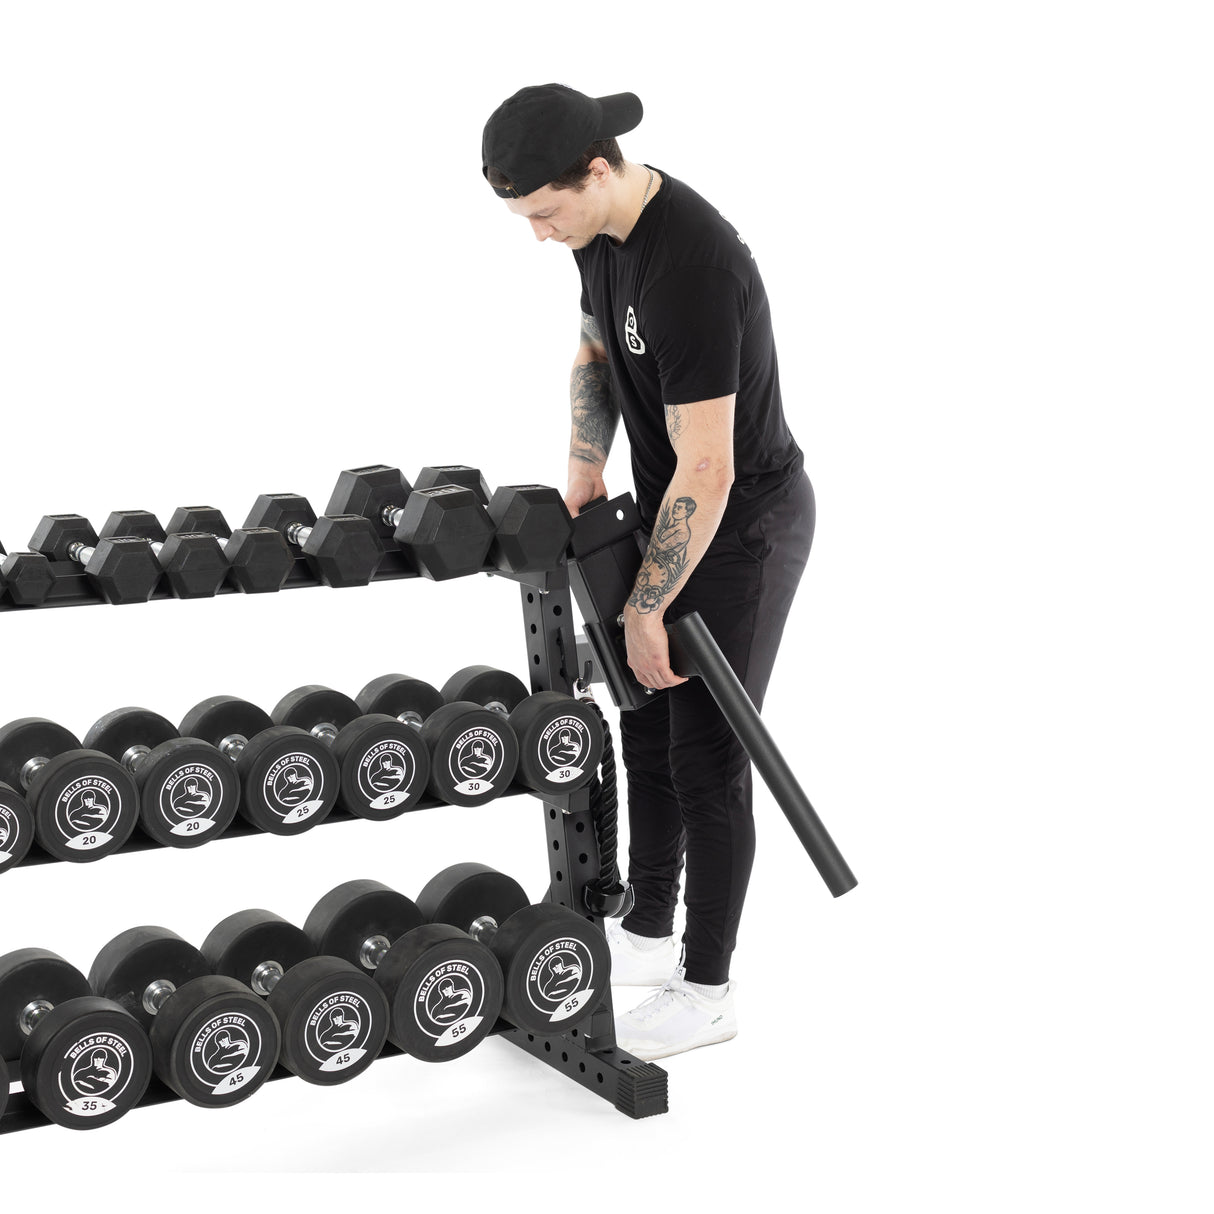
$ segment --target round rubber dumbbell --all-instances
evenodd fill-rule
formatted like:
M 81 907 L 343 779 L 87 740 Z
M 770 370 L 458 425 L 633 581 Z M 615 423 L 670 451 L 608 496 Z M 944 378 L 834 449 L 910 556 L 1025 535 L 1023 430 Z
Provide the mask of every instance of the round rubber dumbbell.
M 95 589 L 112 605 L 147 601 L 156 589 L 161 577 L 161 568 L 147 541 L 136 537 L 120 537 L 99 539 L 88 520 L 76 514 L 44 516 L 30 541 L 30 548 L 53 560 L 78 562 Z
M 0 1057 L 0 1119 L 2 1119 L 8 1102 L 10 1087 L 9 1071 L 7 1065 L 2 1057 Z
M 359 694 L 357 704 L 366 712 L 382 712 L 418 729 L 430 757 L 430 792 L 445 803 L 464 806 L 477 806 L 492 800 L 506 792 L 518 766 L 518 744 L 508 721 L 472 702 L 445 704 L 439 692 L 421 680 L 402 675 L 387 675 L 371 681 Z
M 294 565 L 294 557 L 283 535 L 270 527 L 242 528 L 232 532 L 221 511 L 211 506 L 178 508 L 170 518 L 167 529 L 170 534 L 205 532 L 215 536 L 227 562 L 229 579 L 243 593 L 262 593 L 278 591 L 284 584 Z
M 85 736 L 84 747 L 105 753 L 119 762 L 133 775 L 139 794 L 140 809 L 139 824 L 147 835 L 163 846 L 186 848 L 198 846 L 224 833 L 236 815 L 240 788 L 234 764 L 211 744 L 199 738 L 183 737 L 166 718 L 142 708 L 132 707 L 113 711 L 97 721 Z
M 227 577 L 228 565 L 217 537 L 207 533 L 189 533 L 167 534 L 154 514 L 139 509 L 112 512 L 100 532 L 101 539 L 132 536 L 146 540 L 157 561 L 174 596 L 183 599 L 214 597 Z
M 537 1034 L 559 1033 L 578 1025 L 592 1014 L 609 989 L 610 955 L 605 936 L 594 924 L 566 907 L 543 903 L 531 905 L 518 883 L 482 864 L 463 862 L 441 871 L 422 889 L 416 904 L 430 922 L 448 923 L 467 931 L 473 938 L 489 945 L 501 967 L 505 980 L 504 1016 L 520 1029 Z
M 27 855 L 34 840 L 34 818 L 25 800 L 10 784 L 0 782 L 0 874 L 18 865 Z
M 446 701 L 472 701 L 506 716 L 519 742 L 518 780 L 536 792 L 557 794 L 573 792 L 589 783 L 597 771 L 602 756 L 604 741 L 601 721 L 591 706 L 559 691 L 530 693 L 522 681 L 509 673 L 488 666 L 479 665 L 462 668 L 445 683 L 441 693 Z
M 318 520 L 306 499 L 296 494 L 264 494 L 257 499 L 245 523 L 246 528 L 271 527 L 283 534 L 288 543 L 300 548 L 315 576 L 333 588 L 368 585 L 384 556 L 384 549 L 369 520 L 352 514 L 325 515 Z
M 298 728 L 276 725 L 262 709 L 241 698 L 217 695 L 199 703 L 185 716 L 180 727 L 181 734 L 210 742 L 235 763 L 242 790 L 238 812 L 260 830 L 279 835 L 300 834 L 326 818 L 336 802 L 339 780 L 338 766 L 329 746 Z
M 213 974 L 201 951 L 163 927 L 141 926 L 122 932 L 101 949 L 90 970 L 89 983 L 95 993 L 120 1005 L 149 1032 L 154 1073 L 181 1098 L 199 1107 L 228 1108 L 250 1097 L 272 1074 L 279 1053 L 279 1029 L 274 1015 L 252 991 L 231 977 Z
M 54 576 L 46 555 L 34 552 L 18 552 L 5 556 L 0 566 L 0 576 L 3 580 L 5 590 L 11 602 L 18 606 L 39 606 L 46 601 L 54 584 Z
M 356 962 L 381 988 L 390 1007 L 389 1039 L 399 1048 L 419 1059 L 434 1062 L 451 1061 L 469 1052 L 492 1031 L 502 1006 L 503 981 L 499 965 L 490 950 L 457 928 L 446 924 L 425 925 L 421 911 L 406 897 L 375 881 L 358 880 L 341 884 L 323 897 L 308 916 L 304 930 L 312 948 Z
M 51 1121 L 70 1129 L 94 1129 L 113 1123 L 141 1101 L 152 1074 L 152 1050 L 144 1029 L 120 1004 L 94 995 L 84 975 L 58 955 L 42 949 L 23 949 L 0 957 L 0 1057 L 20 1060 L 20 1073 L 25 1096 Z
M 380 987 L 354 964 L 335 955 L 315 955 L 306 935 L 297 927 L 270 912 L 256 909 L 239 912 L 217 924 L 201 947 L 213 969 L 246 983 L 267 1001 L 282 1029 L 280 1061 L 293 1073 L 310 1083 L 329 1086 L 345 1082 L 364 1072 L 379 1055 L 388 1032 L 389 1008 Z
M 270 714 L 275 724 L 299 727 L 331 746 L 340 770 L 339 805 L 357 816 L 377 820 L 393 819 L 416 805 L 426 790 L 430 772 L 430 757 L 416 730 L 386 714 L 364 715 L 356 702 L 342 693 L 317 685 L 306 685 L 287 694 Z
M 424 468 L 414 489 L 397 468 L 380 465 L 342 472 L 328 507 L 329 512 L 353 513 L 368 519 L 388 553 L 403 550 L 427 578 L 443 581 L 483 570 L 495 528 L 486 508 L 487 490 L 479 473 L 472 469 L 464 470 L 475 474 L 475 487 L 442 479 L 440 470 Z
M 25 790 L 34 819 L 35 839 L 41 848 L 57 859 L 74 862 L 96 861 L 118 850 L 129 839 L 139 819 L 139 798 L 133 778 L 113 758 L 100 752 L 82 748 L 80 741 L 62 726 L 43 718 L 23 718 L 0 728 L 0 779 L 15 789 Z

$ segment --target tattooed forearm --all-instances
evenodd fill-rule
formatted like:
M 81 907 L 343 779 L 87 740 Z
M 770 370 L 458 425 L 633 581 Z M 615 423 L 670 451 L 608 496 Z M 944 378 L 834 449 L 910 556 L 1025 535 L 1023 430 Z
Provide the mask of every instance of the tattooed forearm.
M 672 406 L 667 405 L 666 410 L 666 422 L 668 434 L 672 447 L 677 450 L 678 440 L 685 428 L 686 423 L 683 406 L 676 405 Z
M 602 346 L 601 332 L 598 323 L 592 315 L 582 313 L 581 324 L 581 343 L 596 346 Z
M 599 465 L 606 461 L 619 420 L 619 406 L 615 399 L 610 367 L 605 361 L 574 364 L 570 387 L 572 418 L 570 454 L 572 458 Z
M 692 534 L 689 520 L 697 508 L 696 500 L 682 495 L 672 502 L 667 499 L 660 508 L 643 564 L 628 602 L 638 613 L 646 614 L 659 610 L 674 590 L 686 571 Z

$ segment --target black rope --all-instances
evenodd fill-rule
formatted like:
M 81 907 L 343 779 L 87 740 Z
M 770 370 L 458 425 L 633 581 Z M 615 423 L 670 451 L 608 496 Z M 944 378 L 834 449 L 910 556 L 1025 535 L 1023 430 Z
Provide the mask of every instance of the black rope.
M 603 896 L 620 894 L 624 891 L 619 874 L 617 853 L 618 831 L 618 800 L 615 755 L 610 729 L 602 711 L 593 699 L 585 697 L 583 701 L 591 707 L 599 718 L 603 732 L 603 750 L 599 771 L 589 785 L 589 800 L 599 856 L 600 877 L 586 884 L 592 892 Z

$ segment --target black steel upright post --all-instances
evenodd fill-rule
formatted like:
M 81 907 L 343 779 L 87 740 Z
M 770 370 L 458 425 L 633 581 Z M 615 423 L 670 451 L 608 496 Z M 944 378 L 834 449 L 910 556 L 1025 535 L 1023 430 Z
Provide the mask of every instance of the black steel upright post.
M 612 1102 L 622 1113 L 638 1118 L 666 1112 L 668 1079 L 665 1070 L 620 1051 L 616 1045 L 610 988 L 583 1031 L 575 1029 L 556 1038 L 538 1037 L 510 1028 L 500 1035 Z M 532 690 L 573 691 L 578 674 L 575 626 L 567 567 L 563 564 L 520 588 Z M 586 909 L 585 887 L 600 876 L 600 859 L 588 788 L 563 796 L 542 799 L 550 874 L 550 897 L 555 903 L 572 908 L 602 930 L 602 919 Z

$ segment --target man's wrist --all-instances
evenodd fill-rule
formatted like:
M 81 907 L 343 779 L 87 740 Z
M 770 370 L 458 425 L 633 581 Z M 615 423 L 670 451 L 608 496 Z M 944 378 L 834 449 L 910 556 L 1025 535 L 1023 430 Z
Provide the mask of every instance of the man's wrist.
M 665 607 L 656 607 L 649 610 L 644 610 L 644 603 L 639 608 L 634 600 L 635 594 L 625 605 L 623 614 L 626 624 L 630 622 L 653 626 L 657 628 L 664 628 Z

